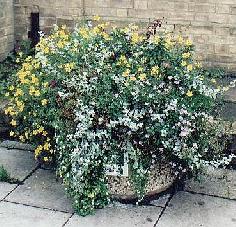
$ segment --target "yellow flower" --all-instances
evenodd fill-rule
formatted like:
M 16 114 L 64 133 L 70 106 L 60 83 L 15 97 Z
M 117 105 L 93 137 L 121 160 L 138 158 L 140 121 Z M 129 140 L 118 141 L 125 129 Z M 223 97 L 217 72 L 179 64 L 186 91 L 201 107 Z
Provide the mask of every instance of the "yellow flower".
M 125 72 L 123 72 L 122 76 L 125 77 L 126 77 L 130 74 L 130 70 L 128 69 L 127 68 Z
M 130 79 L 132 81 L 136 81 L 136 77 L 135 76 L 131 76 Z
M 44 150 L 48 150 L 47 151 L 50 149 L 51 145 L 50 143 L 46 142 L 44 145 Z
M 9 88 L 10 91 L 13 91 L 14 90 L 14 86 L 12 84 Z
M 125 55 L 121 55 L 118 62 L 117 61 L 117 65 L 127 65 L 128 63 L 127 59 Z
M 140 42 L 139 41 L 139 34 L 137 33 L 133 33 L 131 37 L 131 40 L 133 44 Z
M 20 58 L 21 57 L 23 56 L 23 52 L 19 52 L 18 54 Z
M 16 63 L 19 63 L 20 61 L 20 59 L 18 57 L 16 60 Z
M 24 142 L 25 141 L 24 136 L 20 135 L 22 136 L 19 136 L 20 141 Z
M 38 84 L 39 83 L 39 79 L 33 74 L 31 77 L 31 82 L 34 84 Z
M 105 40 L 110 40 L 110 37 L 107 33 L 103 32 L 101 34 Z
M 182 61 L 181 63 L 181 67 L 182 65 L 183 67 L 187 65 L 187 62 L 186 61 Z
M 218 82 L 214 79 L 211 79 L 211 82 L 215 84 Z
M 22 96 L 23 95 L 23 91 L 21 89 L 17 88 L 16 93 L 15 92 L 14 96 Z
M 48 157 L 45 157 L 42 159 L 46 162 L 49 160 Z
M 169 37 L 165 40 L 165 44 L 164 44 L 167 50 L 168 49 L 169 49 L 173 47 L 174 43 L 171 39 L 171 37 Z
M 31 95 L 33 95 L 35 91 L 35 87 L 34 86 L 30 86 L 29 93 Z
M 191 46 L 192 45 L 192 41 L 188 39 L 187 39 L 185 43 L 186 46 Z
M 147 74 L 143 73 L 139 75 L 139 79 L 143 81 L 144 80 L 146 79 L 146 75 Z
M 99 34 L 101 30 L 100 29 L 98 26 L 95 26 L 93 29 L 93 33 L 95 34 Z
M 57 47 L 59 48 L 63 48 L 64 46 L 64 42 L 60 40 L 60 41 L 57 42 Z
M 202 66 L 203 65 L 199 62 L 198 62 L 196 63 L 195 64 L 196 68 L 201 68 Z
M 12 126 L 16 126 L 17 124 L 16 120 L 12 119 L 10 123 Z
M 184 40 L 183 37 L 179 35 L 177 39 L 178 43 L 181 44 L 185 41 Z
M 13 107 L 7 107 L 9 108 L 5 109 L 5 114 L 7 114 L 13 111 Z
M 50 51 L 49 47 L 45 47 L 42 49 L 43 53 L 48 54 Z
M 192 71 L 193 69 L 193 65 L 191 64 L 190 63 L 187 67 L 188 72 L 189 71 Z
M 186 94 L 188 97 L 192 97 L 193 96 L 193 92 L 189 90 L 188 91 Z
M 39 127 L 38 132 L 41 133 L 44 131 L 44 127 L 40 126 L 42 127 Z
M 37 130 L 33 130 L 32 134 L 33 132 L 33 135 L 37 135 L 38 133 L 38 131 Z
M 151 75 L 157 75 L 159 72 L 159 67 L 157 66 L 155 66 L 151 68 Z
M 13 137 L 15 133 L 12 131 L 10 131 L 10 136 Z
M 64 65 L 65 71 L 69 73 L 74 69 L 75 65 L 75 64 L 73 61 L 72 63 L 68 63 Z
M 160 41 L 160 37 L 157 35 L 155 35 L 153 39 L 153 43 L 157 45 L 157 43 L 158 45 Z
M 35 157 L 37 157 L 43 149 L 43 147 L 44 146 L 40 145 L 35 149 Z
M 50 83 L 46 82 L 42 84 L 44 85 L 43 86 L 46 88 L 47 88 L 49 84 Z
M 19 107 L 23 105 L 23 103 L 21 101 L 17 100 L 16 103 L 17 107 Z
M 141 67 L 140 66 L 137 70 L 139 71 L 137 72 L 143 72 L 143 68 Z
M 5 92 L 5 97 L 9 97 L 10 93 L 8 91 L 6 94 Z
M 62 25 L 61 28 L 63 30 L 65 30 L 66 29 L 66 25 Z
M 42 134 L 43 136 L 47 136 L 48 133 L 45 131 L 43 131 Z
M 35 96 L 40 96 L 40 91 L 38 90 L 35 91 Z
M 82 37 L 86 39 L 89 38 L 88 29 L 86 28 L 81 28 L 79 31 L 79 33 Z
M 93 17 L 93 20 L 96 21 L 100 21 L 101 19 L 101 17 L 97 15 Z
M 47 105 L 48 101 L 47 99 L 43 99 L 42 101 L 41 99 L 41 103 L 43 106 Z
M 182 57 L 186 59 L 190 57 L 191 54 L 188 52 L 187 53 L 183 53 L 182 56 Z

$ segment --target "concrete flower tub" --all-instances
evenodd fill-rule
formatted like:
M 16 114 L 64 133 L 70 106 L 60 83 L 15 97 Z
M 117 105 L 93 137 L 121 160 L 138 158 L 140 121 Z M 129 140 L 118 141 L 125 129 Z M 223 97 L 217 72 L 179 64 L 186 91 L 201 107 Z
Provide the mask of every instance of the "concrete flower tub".
M 173 172 L 169 167 L 164 165 L 165 166 L 155 168 L 150 174 L 146 189 L 146 196 L 151 196 L 156 195 L 166 190 L 172 186 L 176 179 L 176 177 Z M 114 176 L 108 175 L 108 181 L 109 191 L 113 199 L 122 200 L 133 200 L 137 198 L 137 196 L 134 189 L 133 188 L 128 176 L 118 176 L 120 175 Z

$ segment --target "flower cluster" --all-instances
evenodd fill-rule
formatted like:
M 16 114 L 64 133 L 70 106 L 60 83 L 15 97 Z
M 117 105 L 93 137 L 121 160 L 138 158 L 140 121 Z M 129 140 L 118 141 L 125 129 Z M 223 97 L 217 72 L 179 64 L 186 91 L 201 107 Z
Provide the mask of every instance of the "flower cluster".
M 140 179 L 147 179 L 152 168 L 163 163 L 170 163 L 177 172 L 196 171 L 207 165 L 217 166 L 227 164 L 231 157 L 224 157 L 223 151 L 224 143 L 221 138 L 224 134 L 224 126 L 216 116 L 215 111 L 217 104 L 216 98 L 229 88 L 218 85 L 216 80 L 209 77 L 199 62 L 194 59 L 192 42 L 188 39 L 168 33 L 155 33 L 150 36 L 140 33 L 138 26 L 130 25 L 125 28 L 118 28 L 114 27 L 107 29 L 110 23 L 98 23 L 99 18 L 77 27 L 74 32 L 70 33 L 64 27 L 60 28 L 56 27 L 53 33 L 47 37 L 42 37 L 36 49 L 36 54 L 34 58 L 27 58 L 17 76 L 17 85 L 9 87 L 9 93 L 11 97 L 11 105 L 6 109 L 6 113 L 12 116 L 11 124 L 17 129 L 10 135 L 19 137 L 23 141 L 30 139 L 37 143 L 36 158 L 42 154 L 46 162 L 55 150 L 58 163 L 58 174 L 62 177 L 68 192 L 73 199 L 75 208 L 82 216 L 91 213 L 96 208 L 100 208 L 106 205 L 109 201 L 106 173 L 106 166 L 111 163 L 123 166 L 124 156 L 128 157 L 129 171 L 130 177 L 138 194 L 141 198 L 145 192 L 145 184 L 140 184 Z

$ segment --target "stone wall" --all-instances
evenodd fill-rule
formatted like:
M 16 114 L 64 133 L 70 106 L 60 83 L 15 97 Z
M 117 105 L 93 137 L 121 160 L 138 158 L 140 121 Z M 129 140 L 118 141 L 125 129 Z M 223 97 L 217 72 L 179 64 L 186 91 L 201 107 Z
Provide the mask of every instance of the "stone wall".
M 7 53 L 13 49 L 14 45 L 14 28 L 13 9 L 13 0 L 0 0 L 0 60 L 2 60 L 6 57 Z
M 72 27 L 77 19 L 83 17 L 90 17 L 93 15 L 100 15 L 106 20 L 138 22 L 147 22 L 155 18 L 165 18 L 166 26 L 169 30 L 181 31 L 189 36 L 195 43 L 198 54 L 204 61 L 210 65 L 224 66 L 232 70 L 236 70 L 236 0 L 15 0 L 16 39 L 27 38 L 27 33 L 30 29 L 29 17 L 30 13 L 35 11 L 40 13 L 40 23 L 41 29 L 47 32 L 51 29 L 52 25 L 56 23 L 61 24 L 66 24 Z
M 31 13 L 40 13 L 40 29 L 47 33 L 53 28 L 53 24 L 60 24 L 58 25 L 67 24 L 70 28 L 74 26 L 75 21 L 83 15 L 83 0 L 15 0 L 15 8 L 14 6 L 15 14 L 15 40 L 28 39 L 28 32 L 31 30 L 30 25 L 30 17 Z

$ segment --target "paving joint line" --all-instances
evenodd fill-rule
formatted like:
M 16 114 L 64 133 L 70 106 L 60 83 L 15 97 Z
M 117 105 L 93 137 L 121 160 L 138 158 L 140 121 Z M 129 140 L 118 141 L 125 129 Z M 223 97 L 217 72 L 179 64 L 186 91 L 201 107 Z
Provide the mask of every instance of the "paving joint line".
M 69 221 L 74 215 L 75 214 L 71 214 L 71 215 L 62 226 L 63 227 L 65 227 Z
M 38 170 L 40 166 L 38 164 L 25 178 L 20 182 L 23 183 L 29 178 Z
M 184 190 L 183 192 L 186 192 L 192 194 L 196 194 L 208 196 L 216 198 L 219 198 L 232 201 L 236 201 L 236 198 L 229 198 L 222 196 L 213 195 L 199 192 L 196 192 L 188 190 Z
M 12 193 L 20 186 L 24 184 L 25 180 L 26 180 L 30 177 L 36 172 L 39 167 L 40 166 L 35 166 L 37 167 L 33 169 L 23 180 L 18 182 L 14 188 L 8 193 L 7 194 L 1 201 L 6 201 L 6 198 Z
M 7 193 L 7 195 L 3 197 L 0 201 L 1 202 L 5 200 L 7 196 L 9 196 L 14 190 L 15 192 L 15 190 L 19 185 L 18 183 L 11 191 Z M 6 183 L 7 183 L 7 182 L 6 181 Z
M 33 153 L 35 152 L 32 150 L 22 148 L 12 147 L 2 146 L 1 144 L 0 148 L 4 148 L 8 150 L 13 150 L 26 151 Z
M 159 227 L 157 225 L 160 219 L 169 205 L 170 202 L 175 194 L 175 193 L 174 191 L 168 199 L 166 203 L 164 208 L 162 210 L 158 217 L 157 221 L 155 222 L 154 227 Z
M 75 213 L 71 213 L 67 211 L 64 211 L 51 208 L 37 206 L 35 205 L 31 205 L 23 203 L 11 201 L 5 199 L 1 201 L 3 202 L 10 203 L 18 205 L 22 205 L 27 207 L 31 207 L 39 209 L 52 211 L 57 212 L 59 212 L 67 214 L 72 214 L 72 215 Z

